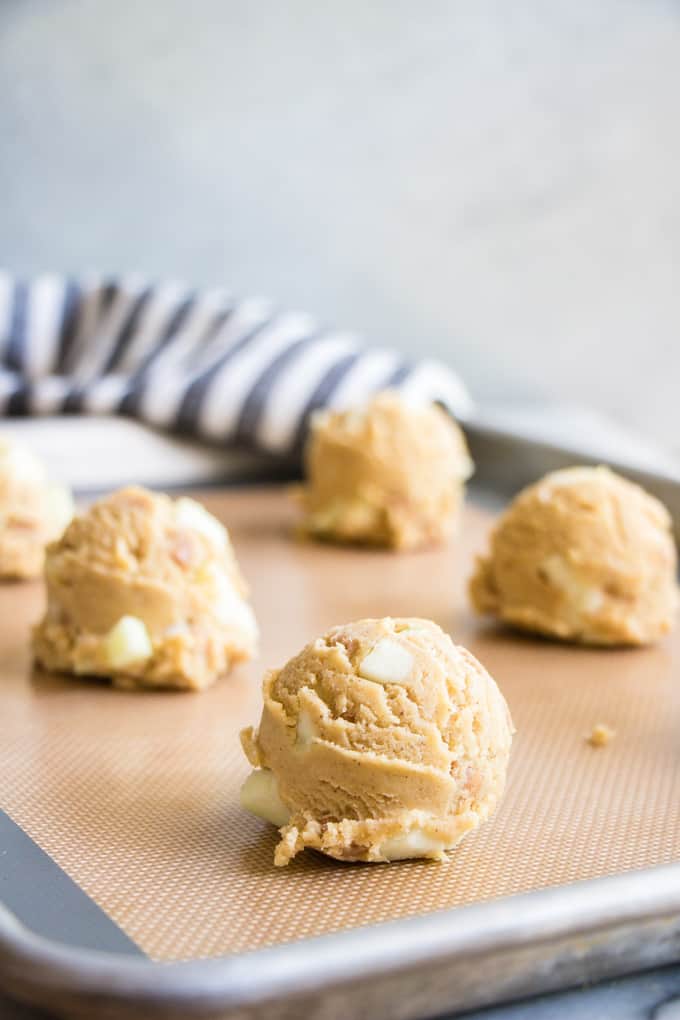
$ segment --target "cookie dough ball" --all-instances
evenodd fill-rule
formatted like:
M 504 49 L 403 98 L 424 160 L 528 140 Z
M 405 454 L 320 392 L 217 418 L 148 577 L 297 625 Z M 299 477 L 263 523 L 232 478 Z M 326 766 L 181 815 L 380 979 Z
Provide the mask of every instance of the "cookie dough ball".
M 495 682 L 469 652 L 458 646 L 435 624 L 425 619 L 365 620 L 335 628 L 307 646 L 282 669 L 270 672 L 264 679 L 264 706 L 258 732 L 248 729 L 240 735 L 246 755 L 255 769 L 242 787 L 241 802 L 246 809 L 280 827 L 281 838 L 275 852 L 275 865 L 284 865 L 306 846 L 343 860 L 381 862 L 420 857 L 439 859 L 492 813 L 503 791 L 510 749 L 512 725 L 507 706 Z
M 226 529 L 196 501 L 182 497 L 175 501 L 139 488 L 126 488 L 94 504 L 86 513 L 75 518 L 60 540 L 48 548 L 45 571 L 48 600 L 46 615 L 33 634 L 36 661 L 50 670 L 109 677 L 120 687 L 169 687 L 198 690 L 207 687 L 237 662 L 254 655 L 258 631 Z
M 519 494 L 493 530 L 489 555 L 479 559 L 469 587 L 474 608 L 525 630 L 572 641 L 600 645 L 640 645 L 655 641 L 672 628 L 677 608 L 676 555 L 669 514 L 661 503 L 637 486 L 605 468 L 576 467 L 552 473 Z
M 462 431 L 442 409 L 433 405 L 414 407 L 393 391 L 381 392 L 363 410 L 324 411 L 315 416 L 305 453 L 307 483 L 300 496 L 306 514 L 305 531 L 322 539 L 370 544 L 398 549 L 409 549 L 442 542 L 454 532 L 463 496 L 464 483 L 473 470 Z
M 45 546 L 60 535 L 73 516 L 73 502 L 69 489 L 50 483 L 44 465 L 30 450 L 7 439 L 0 438 L 0 578 L 11 579 L 33 578 L 40 575 L 44 562 Z

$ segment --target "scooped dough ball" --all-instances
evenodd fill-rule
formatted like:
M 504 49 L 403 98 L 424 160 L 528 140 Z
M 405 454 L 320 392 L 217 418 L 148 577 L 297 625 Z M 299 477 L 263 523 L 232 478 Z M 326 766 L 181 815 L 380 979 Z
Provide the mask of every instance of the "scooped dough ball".
M 307 483 L 300 496 L 306 515 L 305 531 L 326 540 L 372 544 L 399 549 L 409 549 L 445 541 L 455 529 L 463 497 L 464 483 L 473 470 L 462 431 L 442 409 L 435 405 L 413 406 L 395 392 L 386 391 L 376 396 L 365 408 L 345 411 L 324 411 L 315 415 L 305 453 Z
M 48 598 L 47 614 L 34 633 L 35 658 L 47 669 L 110 677 L 116 685 L 202 689 L 211 684 L 233 664 L 254 655 L 258 631 L 226 529 L 197 502 L 183 497 L 175 501 L 139 488 L 125 488 L 94 504 L 87 512 L 73 520 L 60 541 L 48 547 L 45 573 Z
M 282 669 L 269 672 L 264 679 L 264 706 L 258 732 L 244 730 L 241 737 L 245 753 L 255 769 L 242 788 L 241 803 L 248 810 L 280 827 L 281 839 L 275 852 L 275 864 L 284 865 L 306 846 L 343 860 L 379 862 L 418 857 L 439 859 L 492 813 L 503 791 L 511 743 L 512 725 L 507 706 L 495 682 L 468 651 L 455 645 L 437 625 L 424 619 L 365 620 L 335 628 L 308 645 Z
M 8 579 L 36 578 L 42 571 L 46 545 L 61 534 L 73 516 L 73 502 L 70 492 L 66 487 L 50 483 L 44 465 L 30 450 L 5 438 L 0 438 L 0 577 Z
M 469 588 L 472 601 L 478 612 L 490 614 L 520 628 L 567 640 L 600 645 L 640 645 L 655 641 L 672 628 L 677 608 L 676 555 L 669 514 L 662 504 L 639 487 L 605 468 L 577 467 L 554 472 L 521 492 L 500 519 L 491 536 L 490 555 L 479 559 Z

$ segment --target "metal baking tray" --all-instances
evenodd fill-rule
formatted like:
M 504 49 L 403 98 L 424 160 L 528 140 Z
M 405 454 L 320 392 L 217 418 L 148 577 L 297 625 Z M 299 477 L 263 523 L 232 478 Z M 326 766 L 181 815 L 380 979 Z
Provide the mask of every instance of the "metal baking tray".
M 48 855 L 43 870 L 18 867 L 6 903 L 33 902 L 33 914 L 0 909 L 0 987 L 8 996 L 72 1017 L 344 1017 L 423 1018 L 673 962 L 680 956 L 680 636 L 645 650 L 586 650 L 523 638 L 475 619 L 467 607 L 465 584 L 475 553 L 483 548 L 493 515 L 473 502 L 467 509 L 461 539 L 447 549 L 402 556 L 297 543 L 289 537 L 294 513 L 282 488 L 253 488 L 205 493 L 204 502 L 229 525 L 264 634 L 260 657 L 203 695 L 120 693 L 107 685 L 31 672 L 27 636 L 44 600 L 39 583 L 1 588 L 0 804 L 20 830 Z M 237 790 L 248 769 L 238 747 L 237 730 L 258 718 L 261 675 L 332 624 L 369 615 L 419 615 L 433 618 L 486 664 L 508 698 L 518 728 L 506 795 L 496 815 L 443 863 L 409 862 L 387 866 L 345 865 L 308 852 L 281 871 L 271 865 L 275 833 L 237 808 Z M 88 948 L 87 929 L 97 928 L 91 917 L 75 935 L 66 931 L 77 910 L 64 891 L 66 907 L 29 927 L 49 896 L 47 867 L 58 865 L 113 924 L 108 951 Z M 610 723 L 618 735 L 605 750 L 588 747 L 584 735 L 598 722 Z

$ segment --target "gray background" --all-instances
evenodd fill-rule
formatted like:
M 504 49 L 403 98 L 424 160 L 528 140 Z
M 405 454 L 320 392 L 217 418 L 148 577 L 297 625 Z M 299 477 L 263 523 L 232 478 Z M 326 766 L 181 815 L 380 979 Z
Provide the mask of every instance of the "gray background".
M 471 0 L 464 2 L 361 0 L 254 2 L 155 0 L 3 0 L 0 4 L 0 259 L 11 271 L 129 269 L 262 294 L 405 349 L 440 354 L 459 367 L 480 400 L 545 393 L 599 407 L 680 449 L 677 374 L 680 364 L 680 4 L 666 0 Z

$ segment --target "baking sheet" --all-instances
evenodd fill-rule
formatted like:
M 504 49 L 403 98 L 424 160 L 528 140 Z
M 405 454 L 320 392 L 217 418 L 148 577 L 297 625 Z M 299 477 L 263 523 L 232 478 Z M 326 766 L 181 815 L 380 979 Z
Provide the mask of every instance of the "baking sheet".
M 263 631 L 261 656 L 205 694 L 124 693 L 97 682 L 32 674 L 27 645 L 28 627 L 41 613 L 43 594 L 39 583 L 0 589 L 0 645 L 3 665 L 0 692 L 0 805 L 70 874 L 153 959 L 164 960 L 224 955 L 334 931 L 680 859 L 680 692 L 677 636 L 648 651 L 591 651 L 521 638 L 478 621 L 467 610 L 464 589 L 475 551 L 482 548 L 491 518 L 478 508 L 468 507 L 461 540 L 449 549 L 403 556 L 296 543 L 288 536 L 294 513 L 282 490 L 262 489 L 207 494 L 203 501 L 229 525 Z M 281 871 L 271 866 L 276 833 L 238 808 L 237 790 L 248 769 L 237 742 L 240 727 L 258 718 L 261 674 L 266 667 L 280 665 L 306 642 L 332 625 L 367 615 L 429 615 L 483 660 L 506 694 L 518 729 L 506 797 L 493 819 L 459 847 L 445 864 L 410 862 L 388 866 L 346 865 L 307 853 Z M 583 738 L 596 722 L 606 722 L 618 732 L 610 747 L 594 751 Z

